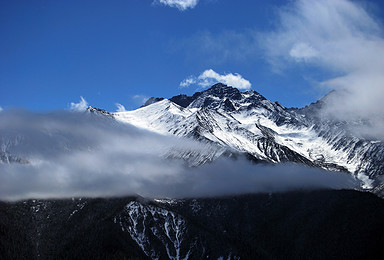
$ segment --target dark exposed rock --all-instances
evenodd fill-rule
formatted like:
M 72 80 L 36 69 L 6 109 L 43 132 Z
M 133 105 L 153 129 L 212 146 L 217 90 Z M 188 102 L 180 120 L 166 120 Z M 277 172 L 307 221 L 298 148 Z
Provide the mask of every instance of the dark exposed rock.
M 111 117 L 113 117 L 113 114 L 103 109 L 98 108 L 90 106 L 89 106 L 86 111 L 96 115 L 101 115 Z
M 164 98 L 160 98 L 152 97 L 148 99 L 145 103 L 145 104 L 140 107 L 144 107 L 160 101 L 164 100 Z

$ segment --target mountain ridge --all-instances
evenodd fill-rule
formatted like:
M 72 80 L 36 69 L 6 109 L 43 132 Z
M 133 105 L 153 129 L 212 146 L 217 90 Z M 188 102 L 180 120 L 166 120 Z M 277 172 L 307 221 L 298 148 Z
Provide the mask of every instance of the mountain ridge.
M 132 111 L 112 113 L 117 120 L 159 133 L 193 138 L 212 142 L 222 147 L 227 147 L 238 152 L 247 154 L 256 161 L 262 161 L 274 163 L 289 162 L 298 162 L 309 166 L 322 168 L 327 170 L 348 172 L 364 183 L 362 187 L 383 195 L 383 185 L 380 177 L 384 174 L 384 142 L 368 140 L 355 136 L 347 127 L 355 122 L 329 120 L 321 116 L 321 110 L 328 95 L 322 99 L 303 108 L 286 108 L 278 102 L 272 102 L 254 90 L 242 92 L 235 88 L 218 83 L 208 89 L 189 96 L 181 94 L 168 99 L 159 99 L 155 102 Z

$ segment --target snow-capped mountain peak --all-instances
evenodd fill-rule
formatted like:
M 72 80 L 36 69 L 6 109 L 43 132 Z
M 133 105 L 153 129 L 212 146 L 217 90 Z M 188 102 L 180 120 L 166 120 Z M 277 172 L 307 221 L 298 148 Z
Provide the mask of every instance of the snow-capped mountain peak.
M 251 160 L 276 163 L 283 162 L 295 162 L 331 170 L 350 172 L 364 183 L 364 187 L 371 189 L 378 187 L 380 191 L 384 189 L 379 178 L 384 172 L 384 142 L 372 142 L 360 139 L 346 132 L 341 124 L 331 124 L 324 122 L 317 116 L 317 112 L 323 100 L 302 109 L 288 109 L 279 103 L 270 101 L 254 90 L 242 92 L 235 88 L 219 83 L 208 89 L 190 96 L 184 95 L 175 96 L 169 99 L 152 98 L 147 105 L 132 111 L 113 113 L 114 117 L 120 121 L 162 134 L 193 138 L 198 140 L 215 144 L 219 147 L 246 154 Z

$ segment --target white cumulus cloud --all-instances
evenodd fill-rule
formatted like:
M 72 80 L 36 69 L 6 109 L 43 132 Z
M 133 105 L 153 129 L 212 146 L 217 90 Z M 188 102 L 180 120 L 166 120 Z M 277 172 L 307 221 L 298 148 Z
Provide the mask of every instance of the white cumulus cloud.
M 208 69 L 203 72 L 197 77 L 193 76 L 190 76 L 182 81 L 180 84 L 180 87 L 187 87 L 194 84 L 198 85 L 204 88 L 212 85 L 219 82 L 223 83 L 230 86 L 235 87 L 241 90 L 248 90 L 251 88 L 251 84 L 248 80 L 244 79 L 241 75 L 237 73 L 233 74 L 232 73 L 224 74 L 220 74 L 211 69 Z
M 3 109 L 0 105 L 0 112 L 4 111 L 3 110 Z
M 82 112 L 80 111 L 85 111 L 88 107 L 89 106 L 87 101 L 81 96 L 80 99 L 81 100 L 77 103 L 71 102 L 70 105 L 70 110 L 75 111 Z
M 198 3 L 198 0 L 156 0 L 152 3 L 155 3 L 162 4 L 167 6 L 176 8 L 180 10 L 180 11 L 184 11 L 190 8 L 191 9 L 195 7 Z

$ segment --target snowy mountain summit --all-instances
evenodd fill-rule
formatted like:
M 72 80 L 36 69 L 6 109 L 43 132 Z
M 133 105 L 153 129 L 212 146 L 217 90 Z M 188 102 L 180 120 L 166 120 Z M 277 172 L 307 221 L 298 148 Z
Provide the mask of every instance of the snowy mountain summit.
M 222 149 L 244 154 L 253 161 L 274 163 L 289 162 L 301 163 L 313 167 L 319 167 L 327 170 L 349 172 L 362 182 L 362 187 L 383 195 L 384 185 L 381 178 L 384 173 L 384 142 L 368 140 L 355 136 L 348 128 L 349 122 L 329 120 L 320 116 L 322 100 L 301 109 L 286 108 L 277 102 L 272 102 L 253 90 L 242 92 L 235 88 L 219 83 L 204 91 L 198 92 L 191 96 L 183 95 L 175 96 L 169 99 L 157 98 L 152 98 L 141 108 L 131 111 L 113 113 L 114 117 L 120 121 L 161 134 L 193 138 L 200 141 L 213 144 Z

